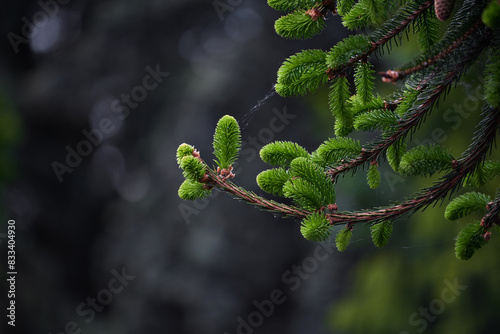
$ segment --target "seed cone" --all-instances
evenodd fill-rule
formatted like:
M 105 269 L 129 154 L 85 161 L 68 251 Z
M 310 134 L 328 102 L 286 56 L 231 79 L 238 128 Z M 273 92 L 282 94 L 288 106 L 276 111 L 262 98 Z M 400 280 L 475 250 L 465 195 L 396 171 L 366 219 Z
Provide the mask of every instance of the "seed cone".
M 440 21 L 446 21 L 450 16 L 452 11 L 453 11 L 455 0 L 434 0 L 435 12 L 435 13 L 437 17 Z

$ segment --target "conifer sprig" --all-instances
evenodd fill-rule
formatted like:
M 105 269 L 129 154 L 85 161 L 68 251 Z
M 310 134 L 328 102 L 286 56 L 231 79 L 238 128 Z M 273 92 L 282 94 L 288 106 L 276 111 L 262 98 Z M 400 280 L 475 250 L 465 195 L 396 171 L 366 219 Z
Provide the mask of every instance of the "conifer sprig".
M 485 11 L 488 0 L 465 0 L 453 17 L 443 37 L 439 41 L 438 24 L 432 12 L 433 0 L 413 0 L 394 6 L 385 0 L 322 0 L 267 0 L 273 8 L 290 13 L 275 22 L 277 32 L 287 38 L 307 38 L 321 32 L 327 12 L 338 13 L 348 28 L 379 26 L 371 35 L 355 34 L 343 39 L 329 51 L 317 50 L 304 50 L 288 58 L 279 69 L 275 90 L 282 96 L 303 95 L 315 92 L 323 84 L 330 83 L 329 106 L 335 120 L 335 137 L 327 140 L 311 153 L 297 143 L 278 141 L 264 146 L 260 152 L 262 160 L 276 167 L 257 174 L 257 184 L 266 192 L 293 200 L 296 206 L 288 205 L 259 196 L 232 183 L 232 165 L 237 159 L 241 145 L 239 126 L 234 118 L 226 115 L 218 122 L 213 143 L 218 167 L 209 168 L 192 145 L 182 144 L 177 151 L 176 159 L 186 179 L 179 189 L 180 198 L 191 200 L 208 196 L 214 187 L 259 208 L 302 220 L 300 231 L 306 239 L 316 241 L 327 240 L 332 230 L 330 225 L 346 225 L 336 235 L 335 241 L 339 251 L 344 251 L 349 244 L 354 226 L 360 223 L 371 223 L 372 240 L 378 248 L 388 243 L 395 218 L 420 210 L 446 197 L 463 186 L 481 187 L 500 174 L 500 161 L 485 160 L 499 131 L 500 122 L 500 61 L 498 54 L 500 39 L 496 17 L 500 17 L 500 7 L 496 3 Z M 484 50 L 489 50 L 484 82 L 485 100 L 476 132 L 467 150 L 457 160 L 441 145 L 425 145 L 408 149 L 407 140 L 418 128 L 474 62 L 482 55 Z M 394 171 L 402 175 L 431 175 L 437 172 L 446 172 L 432 187 L 422 190 L 410 199 L 391 206 L 355 212 L 338 211 L 334 186 L 339 175 L 362 168 L 366 173 L 366 180 L 370 188 L 376 189 L 382 180 L 379 165 L 384 155 Z M 481 192 L 470 192 L 455 198 L 446 208 L 445 217 L 454 220 L 482 211 L 484 215 L 480 222 L 467 224 L 458 235 L 455 247 L 457 259 L 468 259 L 491 238 L 491 226 L 500 225 L 500 190 L 494 200 Z M 412 26 L 423 53 L 397 69 L 380 73 L 384 82 L 404 81 L 402 87 L 385 100 L 374 92 L 374 81 L 370 55 L 381 56 L 385 50 L 390 51 L 392 42 L 398 43 Z M 364 145 L 348 136 L 354 130 L 383 132 L 378 138 Z M 348 77 L 354 67 L 354 92 L 352 96 Z M 438 18 L 443 21 L 451 14 L 439 8 Z M 390 15 L 390 19 L 380 26 L 384 17 Z
M 417 86 L 416 90 L 420 92 L 417 99 L 418 105 L 411 110 L 404 119 L 400 121 L 395 131 L 386 136 L 386 138 L 376 142 L 372 147 L 365 150 L 362 155 L 335 168 L 327 171 L 334 180 L 338 175 L 347 171 L 355 169 L 373 160 L 377 160 L 388 148 L 397 142 L 404 139 L 407 135 L 416 129 L 430 111 L 434 105 L 453 83 L 457 81 L 466 70 L 477 58 L 481 52 L 487 45 L 488 34 L 483 34 L 475 41 L 476 47 L 472 50 L 463 53 L 461 60 L 443 68 L 444 71 L 439 75 L 439 78 L 431 78 L 438 84 L 430 85 L 426 84 Z M 422 82 L 428 82 L 430 79 L 423 79 Z
M 429 53 L 424 54 L 417 57 L 415 59 L 395 70 L 390 70 L 378 73 L 383 77 L 385 82 L 391 82 L 395 83 L 396 81 L 401 80 L 410 75 L 418 72 L 437 63 L 442 60 L 447 58 L 452 53 L 458 49 L 468 40 L 473 38 L 480 28 L 484 28 L 484 24 L 481 20 L 477 20 L 475 24 L 466 32 L 451 42 L 442 43 L 431 49 Z M 437 54 L 435 50 L 439 50 Z
M 213 140 L 214 154 L 217 158 L 216 163 L 222 169 L 230 168 L 233 163 L 237 160 L 241 144 L 241 138 L 240 129 L 238 124 L 234 117 L 227 115 L 225 115 L 218 121 Z
M 413 212 L 425 207 L 442 198 L 452 191 L 457 189 L 470 172 L 472 172 L 482 161 L 493 144 L 498 130 L 500 126 L 500 110 L 485 106 L 482 114 L 484 117 L 478 125 L 476 135 L 469 147 L 458 160 L 455 168 L 449 173 L 443 177 L 441 181 L 436 184 L 431 188 L 412 199 L 394 206 L 373 211 L 362 212 L 351 214 L 332 214 L 330 216 L 332 223 L 339 223 L 349 221 L 354 223 L 365 222 L 374 222 L 384 220 L 390 220 L 407 213 Z
M 444 177 L 439 183 L 414 198 L 396 205 L 372 211 L 350 212 L 330 212 L 326 214 L 331 224 L 342 224 L 347 221 L 353 225 L 359 223 L 371 223 L 385 221 L 390 221 L 405 214 L 417 211 L 444 197 L 459 186 L 469 173 L 473 171 L 484 158 L 493 143 L 500 126 L 500 110 L 485 106 L 483 110 L 483 118 L 478 125 L 476 136 L 469 147 L 458 160 L 456 168 Z M 283 204 L 264 198 L 237 186 L 229 180 L 220 177 L 215 171 L 208 169 L 206 184 L 213 186 L 232 195 L 236 198 L 263 209 L 287 216 L 303 219 L 315 211 Z M 498 202 L 490 214 L 493 218 L 500 210 L 500 206 Z
M 338 64 L 334 62 L 330 62 L 331 66 L 329 66 L 328 73 L 329 78 L 332 79 L 361 60 L 366 59 L 373 53 L 380 50 L 379 49 L 405 30 L 416 19 L 432 6 L 433 2 L 432 0 L 416 0 L 418 1 L 411 2 L 400 10 L 393 19 L 392 19 L 369 37 L 371 46 L 363 50 L 362 48 L 358 54 L 342 64 Z

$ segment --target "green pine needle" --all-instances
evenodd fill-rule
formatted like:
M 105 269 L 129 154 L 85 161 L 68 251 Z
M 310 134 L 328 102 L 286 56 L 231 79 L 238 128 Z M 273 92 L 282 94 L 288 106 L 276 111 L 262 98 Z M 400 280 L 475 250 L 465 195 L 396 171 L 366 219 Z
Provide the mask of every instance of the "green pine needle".
M 353 130 L 353 120 L 354 118 L 351 110 L 351 106 L 349 86 L 349 82 L 345 76 L 340 76 L 333 79 L 330 89 L 329 96 L 329 107 L 336 120 L 335 129 L 335 134 L 338 136 L 346 136 Z
M 301 146 L 295 143 L 287 141 L 275 141 L 264 146 L 260 151 L 260 156 L 263 161 L 271 165 L 275 165 L 279 166 L 288 167 L 293 159 L 300 157 L 304 157 L 305 158 L 309 157 L 309 153 Z
M 311 8 L 316 4 L 317 0 L 267 0 L 269 6 L 279 11 L 291 11 L 300 9 L 304 9 Z
M 351 104 L 351 108 L 353 115 L 356 115 L 372 111 L 378 109 L 385 109 L 385 103 L 382 96 L 372 97 L 369 101 L 365 103 L 360 96 L 356 95 L 352 95 L 350 98 Z
M 486 210 L 486 205 L 492 200 L 489 196 L 485 194 L 477 192 L 469 192 L 464 194 L 457 197 L 448 204 L 445 210 L 445 218 L 449 220 L 456 220 L 475 212 L 480 212 Z
M 368 37 L 364 35 L 351 35 L 335 45 L 328 54 L 326 58 L 326 63 L 328 67 L 334 69 L 344 65 L 357 56 L 364 53 L 372 46 Z
M 181 160 L 182 158 L 186 156 L 190 156 L 192 155 L 194 151 L 194 147 L 188 144 L 184 143 L 182 143 L 178 148 L 176 153 L 177 161 L 177 162 L 180 166 Z
M 180 166 L 183 170 L 183 175 L 187 180 L 196 181 L 202 179 L 205 174 L 206 169 L 204 164 L 197 158 L 193 156 L 184 156 L 180 162 Z
M 355 4 L 348 13 L 344 15 L 342 21 L 343 25 L 349 29 L 353 30 L 360 29 L 369 25 L 377 26 L 384 22 L 386 15 L 385 5 L 386 1 L 384 0 L 361 0 Z
M 418 97 L 420 93 L 421 92 L 415 89 L 409 89 L 404 91 L 403 96 L 404 94 L 404 99 L 398 105 L 395 111 L 395 113 L 401 117 L 408 113 L 410 109 L 411 108 Z
M 371 226 L 370 229 L 372 240 L 375 246 L 379 248 L 381 248 L 385 246 L 388 242 L 392 234 L 393 229 L 393 225 L 391 222 L 387 221 L 381 221 L 383 222 L 376 223 Z
M 238 157 L 241 145 L 241 138 L 240 129 L 238 124 L 234 117 L 227 115 L 225 115 L 218 121 L 215 132 L 213 142 L 214 154 L 217 158 L 216 163 L 221 169 L 226 169 L 234 164 Z
M 339 164 L 342 159 L 350 160 L 356 157 L 361 153 L 362 149 L 360 142 L 351 138 L 345 137 L 338 137 L 334 138 L 331 138 L 326 141 L 320 145 L 313 155 L 313 161 L 321 165 L 326 166 L 330 165 Z
M 283 187 L 283 193 L 287 198 L 291 198 L 301 207 L 307 210 L 317 210 L 324 206 L 335 203 L 335 189 L 329 177 L 324 172 L 323 168 L 306 158 L 300 157 L 293 160 L 290 167 L 290 175 L 293 177 L 286 181 Z
M 283 193 L 285 197 L 293 199 L 298 206 L 307 210 L 314 211 L 319 209 L 324 206 L 324 202 L 315 190 L 313 185 L 305 180 L 300 178 L 294 179 L 288 179 L 285 183 L 283 187 Z
M 492 179 L 500 174 L 500 161 L 494 160 L 488 160 L 479 164 L 474 172 L 468 175 L 464 183 L 465 186 L 470 186 L 481 187 L 485 185 L 492 180 Z
M 276 169 L 272 169 L 263 171 L 256 176 L 257 183 L 261 189 L 268 193 L 274 194 L 280 196 L 284 196 L 283 191 L 283 187 L 285 183 L 290 177 L 286 170 L 282 168 L 278 168 Z
M 371 164 L 368 170 L 367 175 L 367 182 L 369 186 L 371 189 L 375 189 L 379 187 L 381 182 L 381 175 L 379 170 L 377 164 Z
M 375 81 L 373 66 L 369 63 L 364 62 L 360 62 L 356 64 L 354 78 L 355 85 L 356 89 L 356 93 L 359 98 L 363 104 L 367 104 L 373 99 L 374 79 Z
M 330 236 L 331 230 L 331 225 L 324 212 L 314 212 L 303 220 L 300 230 L 305 239 L 312 241 L 322 241 L 326 240 Z
M 351 10 L 355 3 L 355 0 L 337 0 L 337 4 L 336 5 L 338 14 L 343 17 L 344 16 Z
M 313 20 L 310 15 L 306 14 L 305 10 L 299 10 L 282 17 L 278 19 L 275 23 L 275 29 L 277 34 L 285 38 L 296 39 L 305 39 L 310 38 L 322 32 L 326 25 L 323 17 L 319 17 L 317 20 Z
M 195 181 L 189 180 L 185 180 L 181 185 L 178 191 L 178 195 L 181 199 L 188 200 L 194 200 L 198 199 L 205 198 L 210 195 L 211 191 L 204 188 L 202 183 Z
M 333 204 L 335 203 L 335 190 L 331 180 L 325 173 L 325 169 L 308 159 L 300 157 L 293 160 L 290 166 L 290 171 L 291 175 L 305 180 L 314 186 L 312 190 L 316 192 L 316 195 L 324 205 Z
M 500 53 L 496 49 L 491 57 L 490 61 L 487 65 L 486 70 L 485 96 L 487 103 L 496 108 L 500 108 Z
M 415 31 L 417 35 L 417 38 L 420 49 L 424 52 L 428 51 L 439 39 L 439 33 L 440 21 L 427 15 L 423 15 L 418 18 L 417 23 L 415 27 Z
M 406 150 L 406 143 L 405 141 L 400 139 L 394 144 L 389 147 L 386 152 L 386 156 L 390 166 L 392 167 L 395 172 L 399 172 L 399 167 L 401 160 L 402 156 L 405 154 Z
M 326 73 L 327 67 L 325 63 L 326 53 L 322 50 L 305 50 L 307 51 L 300 52 L 288 58 L 283 64 L 278 71 L 277 83 L 275 87 L 276 92 L 282 96 L 304 95 L 308 93 L 313 93 L 322 85 L 328 81 L 328 77 Z
M 430 176 L 437 172 L 446 170 L 452 167 L 453 157 L 446 148 L 436 144 L 426 145 L 418 146 L 406 152 L 402 158 L 399 167 L 399 172 L 404 175 L 411 175 Z
M 370 20 L 370 23 L 375 26 L 379 25 L 385 21 L 387 12 L 385 8 L 386 4 L 388 3 L 387 0 L 361 0 L 362 2 L 366 2 L 366 8 L 367 8 Z
M 390 110 L 382 109 L 377 109 L 372 111 L 361 114 L 357 116 L 354 122 L 354 128 L 357 130 L 364 131 L 368 132 L 376 129 L 387 130 L 394 126 L 398 124 L 399 118 L 397 114 Z
M 337 233 L 336 238 L 335 240 L 337 249 L 341 252 L 345 251 L 349 245 L 352 234 L 352 232 L 350 228 L 346 227 L 345 228 L 341 230 Z
M 347 14 L 343 16 L 342 20 L 342 24 L 347 28 L 351 30 L 361 29 L 369 24 L 370 18 L 367 11 L 366 4 L 364 1 L 360 1 L 355 4 Z
M 455 245 L 455 253 L 457 258 L 463 260 L 468 260 L 474 255 L 475 251 L 479 249 L 488 242 L 483 238 L 485 231 L 484 227 L 480 226 L 480 222 L 475 222 L 466 225 L 462 229 L 457 237 Z

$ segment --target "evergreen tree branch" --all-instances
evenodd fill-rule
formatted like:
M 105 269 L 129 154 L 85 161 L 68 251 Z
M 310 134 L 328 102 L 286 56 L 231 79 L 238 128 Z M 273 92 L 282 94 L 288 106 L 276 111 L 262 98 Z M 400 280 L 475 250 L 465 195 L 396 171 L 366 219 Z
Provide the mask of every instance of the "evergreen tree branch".
M 453 171 L 443 177 L 441 181 L 431 188 L 412 199 L 396 205 L 372 211 L 338 213 L 334 212 L 326 213 L 331 224 L 343 224 L 367 223 L 385 221 L 391 221 L 405 214 L 414 212 L 431 204 L 445 197 L 460 186 L 469 173 L 473 172 L 478 164 L 482 162 L 493 144 L 500 125 L 500 110 L 486 105 L 483 109 L 484 118 L 478 125 L 476 135 L 472 143 L 455 165 Z M 209 168 L 203 182 L 210 186 L 214 186 L 238 199 L 263 209 L 286 216 L 303 219 L 314 212 L 300 208 L 279 203 L 257 195 L 242 188 L 222 177 Z M 489 212 L 486 216 L 487 221 L 497 221 L 497 217 L 500 210 L 500 194 L 491 204 Z
M 500 210 L 500 191 L 497 191 L 497 194 L 494 200 L 487 205 L 486 207 L 488 211 L 482 219 L 481 222 L 481 226 L 485 227 L 486 231 L 490 228 L 495 224 L 496 225 L 500 225 L 500 216 L 499 218 Z
M 481 19 L 478 19 L 474 25 L 465 33 L 452 42 L 448 47 L 444 48 L 439 48 L 440 52 L 433 56 L 429 58 L 425 58 L 419 61 L 418 64 L 412 65 L 410 67 L 399 70 L 388 70 L 385 72 L 378 72 L 382 77 L 382 81 L 388 83 L 395 83 L 399 80 L 403 79 L 407 76 L 422 70 L 434 64 L 440 60 L 444 59 L 448 56 L 454 51 L 462 45 L 467 40 L 474 37 L 473 34 L 481 28 L 484 30 L 485 26 Z
M 426 0 L 421 2 L 417 9 L 413 10 L 408 13 L 406 13 L 407 8 L 403 8 L 399 15 L 405 14 L 405 18 L 401 20 L 399 17 L 395 17 L 379 30 L 383 31 L 389 28 L 387 32 L 380 37 L 378 33 L 374 33 L 371 37 L 371 47 L 364 52 L 352 58 L 346 63 L 335 68 L 329 68 L 327 72 L 329 79 L 333 79 L 338 75 L 361 60 L 367 59 L 371 54 L 377 51 L 377 50 L 406 29 L 410 24 L 432 6 L 433 2 L 432 0 Z M 394 25 L 395 21 L 398 24 Z M 417 4 L 420 1 L 416 1 Z M 412 2 L 411 6 L 414 6 Z
M 313 212 L 293 206 L 291 206 L 267 199 L 236 185 L 225 178 L 218 175 L 215 171 L 208 169 L 206 174 L 207 178 L 203 181 L 209 186 L 215 186 L 220 190 L 232 195 L 237 199 L 258 207 L 262 209 L 274 212 L 286 216 L 300 218 L 304 218 Z
M 440 199 L 445 198 L 447 194 L 457 189 L 462 183 L 469 173 L 474 171 L 478 164 L 482 162 L 494 143 L 500 124 L 500 110 L 485 105 L 483 109 L 484 119 L 478 124 L 475 138 L 469 147 L 457 162 L 453 171 L 443 177 L 441 181 L 431 188 L 412 199 L 397 205 L 373 211 L 349 213 L 333 213 L 328 215 L 333 224 L 345 223 L 347 221 L 353 224 L 358 223 L 376 222 L 386 220 L 392 220 L 407 213 L 412 213 L 433 203 Z M 497 217 L 500 212 L 500 197 L 499 195 L 491 205 L 488 217 Z M 488 221 L 491 220 L 498 218 L 488 218 Z
M 293 205 L 285 204 L 262 197 L 231 182 L 233 167 L 241 148 L 241 135 L 239 125 L 233 117 L 226 115 L 217 124 L 213 145 L 217 166 L 209 167 L 192 145 L 180 144 L 175 157 L 185 179 L 178 191 L 179 198 L 190 200 L 208 197 L 214 187 L 256 207 L 281 215 L 302 220 L 301 233 L 307 240 L 320 241 L 330 238 L 333 225 L 347 225 L 336 236 L 337 247 L 341 252 L 348 246 L 355 223 L 372 223 L 371 233 L 374 244 L 379 248 L 387 243 L 391 234 L 393 221 L 400 216 L 413 213 L 443 200 L 462 187 L 470 185 L 482 187 L 500 173 L 500 161 L 485 160 L 492 150 L 500 125 L 500 59 L 498 51 L 500 44 L 500 6 L 492 0 L 464 0 L 457 11 L 451 10 L 453 1 L 423 0 L 402 1 L 398 4 L 383 0 L 273 0 L 267 0 L 273 8 L 290 13 L 275 22 L 276 33 L 289 38 L 309 38 L 324 29 L 327 12 L 341 15 L 343 24 L 350 30 L 380 24 L 390 15 L 390 19 L 369 35 L 361 33 L 344 38 L 329 51 L 317 50 L 304 50 L 288 58 L 279 69 L 275 91 L 282 96 L 303 95 L 314 92 L 325 83 L 330 83 L 329 105 L 335 119 L 335 137 L 328 139 L 311 153 L 294 142 L 273 142 L 262 148 L 260 154 L 263 161 L 276 166 L 257 175 L 258 186 L 265 192 L 293 200 Z M 480 120 L 469 146 L 457 160 L 444 145 L 431 144 L 408 148 L 408 136 L 413 134 L 456 84 L 486 49 L 489 59 L 483 72 L 484 102 Z M 380 185 L 381 177 L 378 165 L 383 156 L 399 175 L 432 175 L 440 171 L 443 176 L 429 188 L 424 188 L 411 197 L 389 206 L 357 211 L 337 211 L 335 180 L 347 171 L 356 172 L 359 167 L 365 170 L 367 183 L 373 190 Z M 500 225 L 500 187 L 495 199 L 484 193 L 470 192 L 456 197 L 446 208 L 445 219 L 456 220 L 473 213 L 483 212 L 483 219 L 466 225 L 458 235 L 455 247 L 456 258 L 467 260 L 490 239 L 492 225 Z M 412 27 L 422 52 L 403 66 L 380 73 L 383 81 L 395 83 L 403 79 L 405 84 L 385 100 L 374 92 L 374 78 L 369 56 L 380 56 L 386 50 L 390 52 L 392 43 L 400 44 Z M 362 147 L 360 142 L 347 136 L 352 130 L 363 131 L 382 130 L 381 136 Z M 438 19 L 443 21 L 454 15 L 440 41 L 439 24 L 433 13 L 434 8 Z M 355 95 L 352 95 L 347 74 L 354 66 Z
M 463 52 L 461 61 L 452 63 L 442 69 L 446 72 L 440 74 L 441 78 L 432 73 L 427 77 L 422 79 L 416 89 L 420 91 L 423 97 L 418 99 L 413 111 L 409 113 L 407 117 L 401 120 L 399 125 L 384 139 L 375 144 L 370 148 L 366 148 L 359 156 L 328 171 L 328 173 L 333 181 L 340 174 L 357 168 L 368 162 L 375 160 L 391 146 L 400 140 L 405 138 L 408 134 L 415 130 L 437 102 L 443 93 L 446 93 L 453 83 L 459 79 L 469 66 L 473 63 L 488 44 L 489 33 L 485 33 L 475 40 L 475 46 Z M 437 84 L 432 85 L 428 82 L 437 82 Z M 400 99 L 397 103 L 401 103 Z

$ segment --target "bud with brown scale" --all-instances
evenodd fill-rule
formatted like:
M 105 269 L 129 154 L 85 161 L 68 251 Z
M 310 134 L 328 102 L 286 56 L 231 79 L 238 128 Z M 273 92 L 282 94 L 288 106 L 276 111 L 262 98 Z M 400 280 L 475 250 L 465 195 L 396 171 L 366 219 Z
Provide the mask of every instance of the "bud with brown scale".
M 206 184 L 209 180 L 209 176 L 210 175 L 206 174 L 199 180 L 200 183 L 204 183 Z
M 337 211 L 338 209 L 338 208 L 337 204 L 328 204 L 327 207 L 328 210 L 331 211 Z
M 455 0 L 434 0 L 435 12 L 437 18 L 441 21 L 446 21 L 450 16 L 453 10 L 455 2 Z
M 306 11 L 305 14 L 310 16 L 313 21 L 317 21 L 320 17 L 323 17 L 323 14 L 319 8 L 313 7 L 313 8 Z
M 493 234 L 489 231 L 487 231 L 483 236 L 483 237 L 485 241 L 489 241 L 491 237 L 491 234 Z
M 382 81 L 385 83 L 396 83 L 400 76 L 400 74 L 398 71 L 390 70 L 390 69 L 385 72 L 379 72 L 379 73 L 382 77 Z

